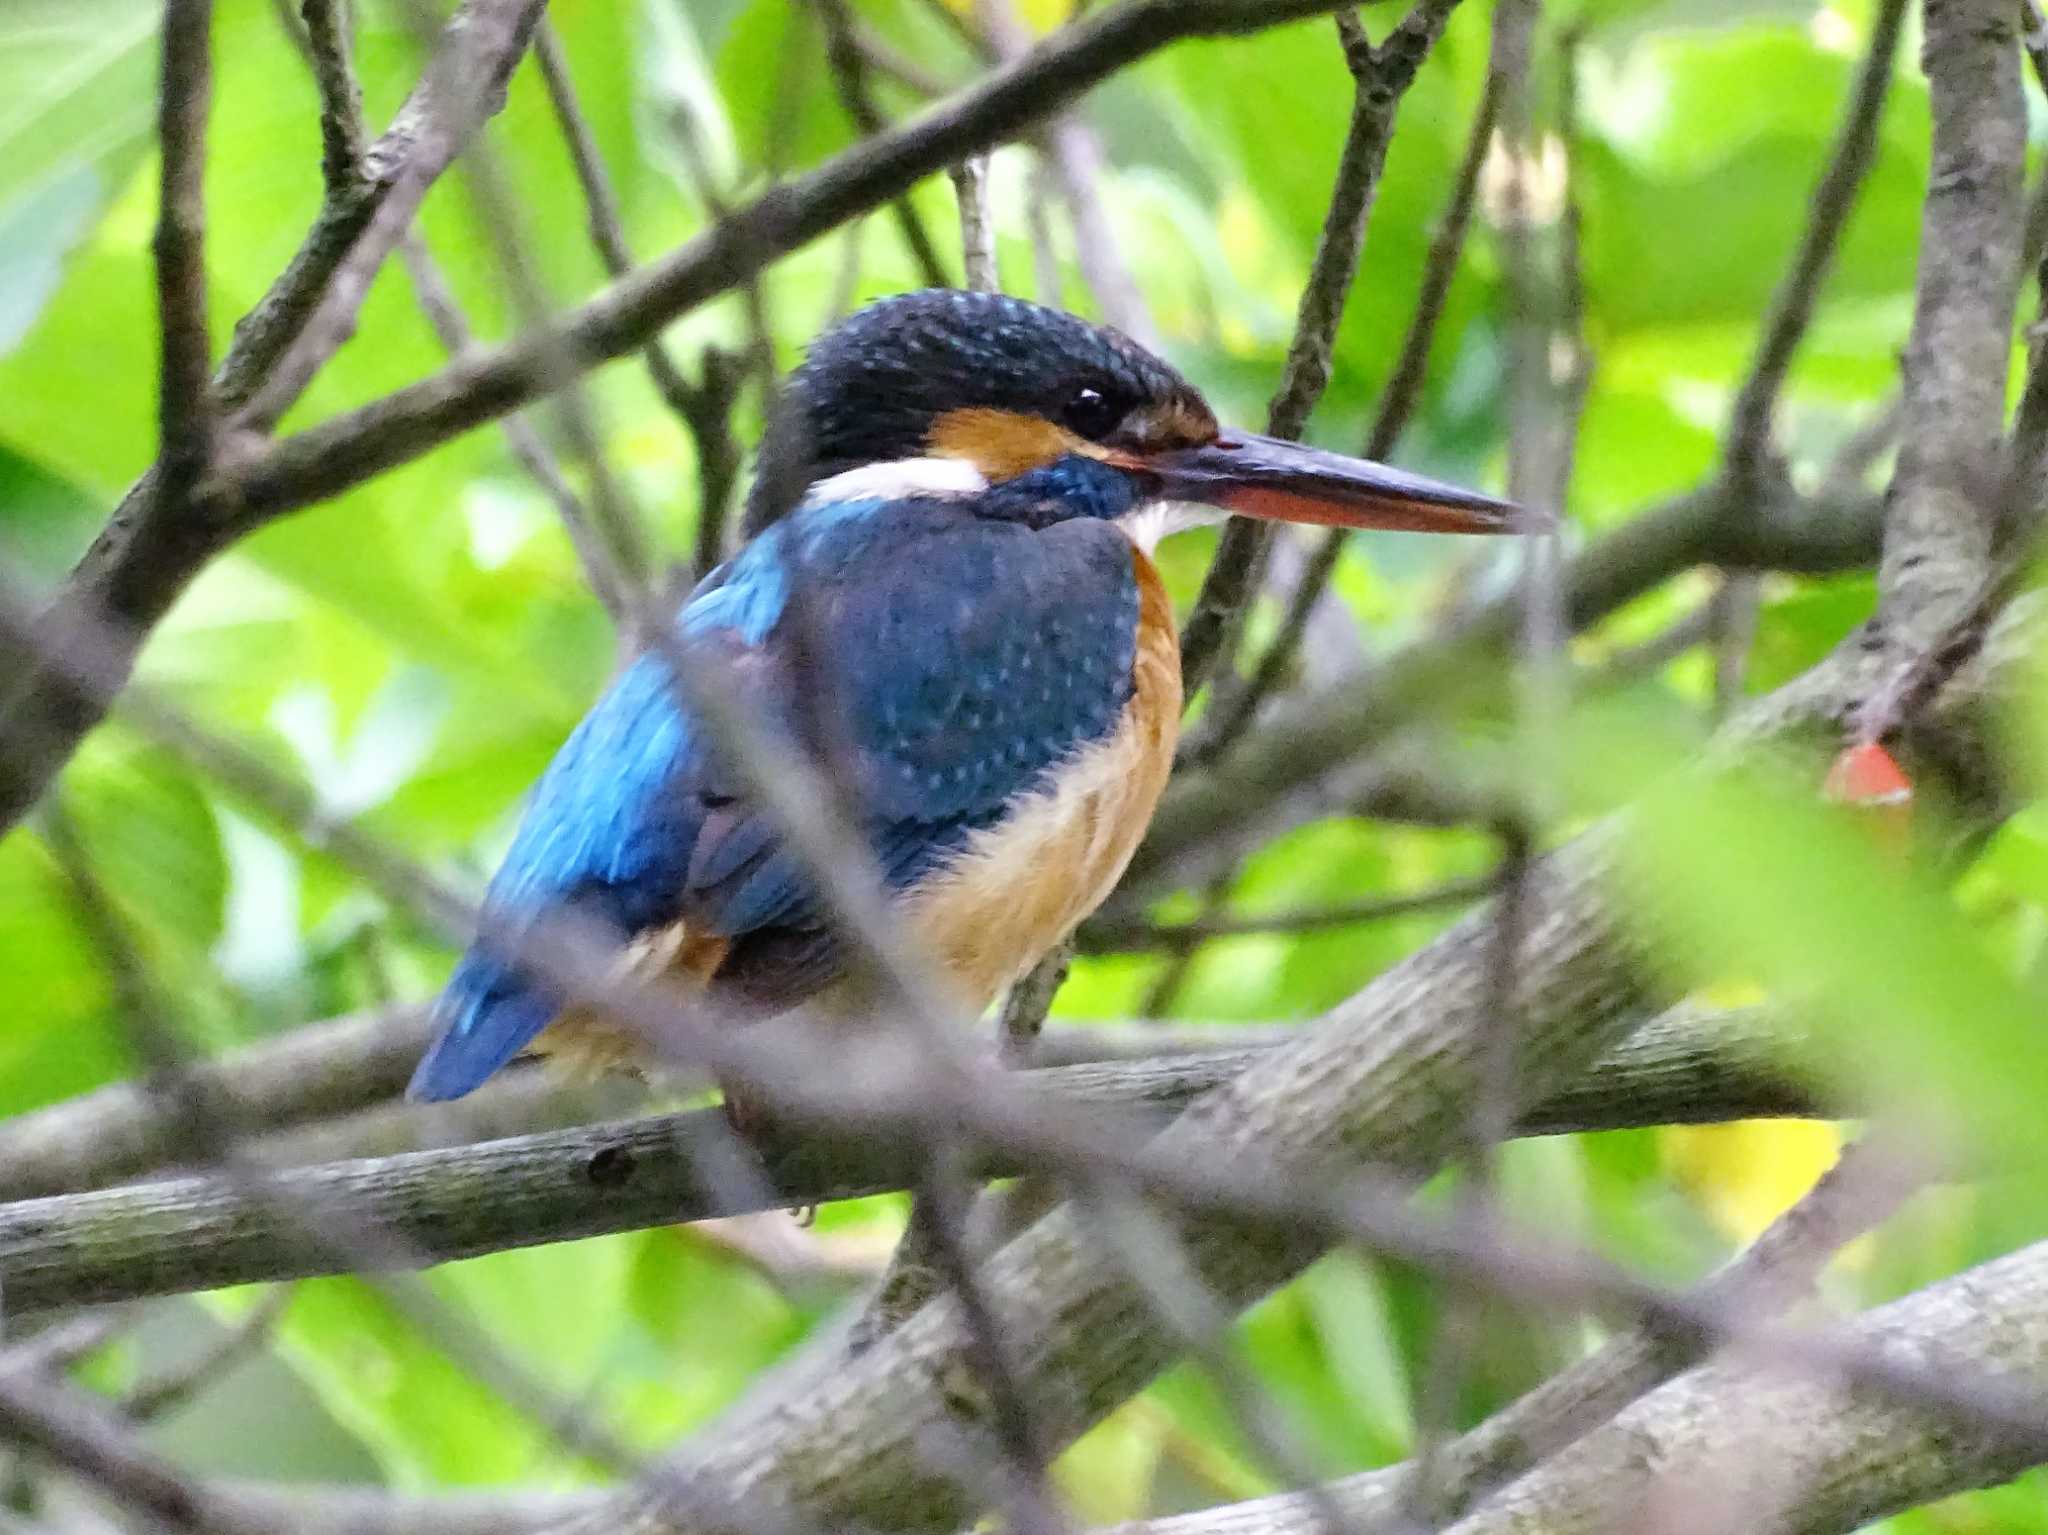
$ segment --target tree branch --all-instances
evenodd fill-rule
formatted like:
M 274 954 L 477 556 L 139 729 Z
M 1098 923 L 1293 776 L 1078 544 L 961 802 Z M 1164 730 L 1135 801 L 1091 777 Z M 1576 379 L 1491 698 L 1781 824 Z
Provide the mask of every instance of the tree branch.
M 1284 808 L 1288 796 L 1399 734 L 1421 711 L 1436 710 L 1494 676 L 1521 613 L 1518 591 L 1489 599 L 1338 688 L 1276 708 L 1269 725 L 1205 773 L 1175 779 L 1126 874 L 1117 904 L 1180 879 L 1218 833 L 1256 831 L 1265 807 Z M 1867 564 L 1878 552 L 1880 505 L 1872 498 L 1825 504 L 1774 491 L 1757 517 L 1729 517 L 1729 487 L 1717 482 L 1641 513 L 1567 562 L 1561 576 L 1567 625 L 1578 630 L 1697 563 L 1810 571 L 1837 570 Z
M 353 70 L 346 0 L 303 0 L 301 11 L 308 59 L 312 68 L 321 105 L 322 169 L 324 185 L 330 198 L 346 198 L 362 179 L 365 143 L 360 86 Z
M 702 382 L 694 386 L 685 378 L 658 337 L 642 349 L 647 370 L 659 396 L 692 435 L 699 466 L 699 575 L 717 563 L 716 550 L 738 473 L 739 453 L 732 434 L 730 417 L 739 382 L 738 372 L 724 351 L 707 347 L 702 363 Z M 615 279 L 624 276 L 635 265 L 624 234 L 615 192 L 595 140 L 582 111 L 566 59 L 551 27 L 544 20 L 535 31 L 535 54 L 583 195 L 591 238 L 607 272 Z
M 1421 288 L 1395 364 L 1384 387 L 1363 452 L 1368 459 L 1383 459 L 1392 452 L 1421 398 L 1434 337 L 1457 272 L 1476 201 L 1481 171 L 1493 140 L 1499 97 L 1498 73 L 1490 67 L 1447 204 L 1434 232 L 1422 269 Z M 1331 529 L 1319 539 L 1291 594 L 1278 631 L 1246 685 L 1218 704 L 1214 721 L 1205 723 L 1201 741 L 1186 748 L 1187 762 L 1196 765 L 1224 754 L 1252 723 L 1264 701 L 1274 693 L 1293 664 L 1318 605 L 1336 571 L 1349 537 L 1349 529 Z
M 1905 1508 L 2008 1479 L 2039 1460 L 2039 1446 L 1957 1423 L 1952 1414 L 1741 1355 L 1692 1372 L 1642 1399 L 1453 1526 L 1451 1535 L 1505 1535 L 1534 1530 L 1567 1535 L 1636 1527 L 1669 1497 L 1720 1497 L 1723 1517 L 1747 1530 L 1845 1532 Z M 2038 1244 L 1936 1284 L 1856 1320 L 1848 1337 L 1870 1351 L 1916 1361 L 1956 1381 L 2008 1387 L 2038 1401 L 2040 1374 L 2048 1368 L 2048 1244 Z
M 1664 1381 L 1706 1357 L 1708 1339 L 1639 1326 L 1625 1332 L 1431 1455 L 1432 1513 L 1444 1524 L 1459 1517 L 1480 1499 L 1540 1464 Z M 1809 1288 L 1824 1265 L 1847 1242 L 1884 1221 L 1916 1186 L 1886 1148 L 1865 1142 L 1851 1148 L 1820 1182 L 1752 1244 L 1701 1287 L 1701 1296 L 1716 1305 L 1762 1316 L 1778 1311 Z M 1324 1505 L 1290 1493 L 1197 1513 L 1121 1526 L 1114 1535 L 1315 1535 L 1324 1523 Z M 1340 1479 L 1325 1494 L 1359 1531 L 1397 1531 L 1407 1518 L 1414 1463 L 1403 1463 Z
M 181 499 L 212 462 L 216 427 L 211 375 L 204 242 L 204 176 L 206 123 L 211 90 L 210 36 L 212 0 L 168 0 L 162 31 L 159 111 L 160 203 L 154 244 L 160 335 L 159 416 L 161 471 Z
M 237 500 L 217 471 L 185 494 L 154 467 L 129 490 L 69 579 L 40 628 L 40 647 L 14 646 L 13 683 L 0 686 L 0 833 L 12 827 L 32 806 L 106 708 L 105 690 L 83 690 L 46 659 L 83 625 L 107 631 L 120 643 L 109 659 L 113 683 L 124 681 L 145 636 L 198 571 L 244 530 L 223 512 Z M 496 99 L 487 82 L 506 77 L 542 0 L 469 0 L 448 23 L 437 57 L 385 133 L 363 154 L 361 179 L 344 188 L 329 186 L 316 222 L 285 271 L 239 325 L 214 383 L 221 409 L 243 408 L 320 319 L 337 317 L 329 296 L 347 286 L 340 269 L 402 230 L 419 198 L 460 147 L 442 116 L 459 97 L 455 119 L 474 129 L 470 115 Z M 328 68 L 322 91 L 346 89 L 346 76 Z M 339 98 L 323 95 L 323 116 L 332 116 Z
M 2022 185 L 2026 118 L 2016 37 L 2019 10 L 2001 0 L 1926 0 L 1923 54 L 1933 110 L 1933 147 L 1912 332 L 1904 363 L 1904 434 L 1890 495 L 1880 577 L 1882 628 L 1890 666 L 1916 665 L 1975 605 L 1989 576 L 2000 511 L 1999 441 L 2023 240 Z
M 292 1527 L 231 1506 L 157 1455 L 142 1448 L 128 1429 L 72 1391 L 13 1370 L 0 1372 L 0 1434 L 79 1477 L 161 1526 L 198 1535 L 281 1535 Z
M 334 1272 L 341 1255 L 309 1245 L 281 1211 L 313 1200 L 351 1212 L 351 1220 L 393 1232 L 397 1245 L 426 1262 L 741 1211 L 708 1196 L 698 1163 L 727 1133 L 718 1110 L 703 1110 L 276 1173 L 274 1198 L 254 1199 L 235 1179 L 208 1175 L 0 1205 L 0 1283 L 12 1309 L 23 1311 Z M 1645 1026 L 1593 1068 L 1522 1115 L 1520 1133 L 1551 1134 L 1598 1128 L 1816 1113 L 1820 1103 L 1788 1066 L 1792 1051 L 1784 1020 L 1756 1012 L 1704 1013 L 1680 1010 Z M 1302 1040 L 1292 1035 L 1282 1043 L 1149 1059 L 1036 1069 L 1016 1076 L 1028 1101 L 1104 1115 L 1119 1112 L 1161 1122 L 1205 1094 L 1273 1062 Z M 915 1184 L 927 1155 L 920 1142 L 853 1129 L 798 1131 L 771 1123 L 754 1141 L 772 1204 L 796 1208 Z M 991 1147 L 974 1165 L 979 1176 L 1004 1176 L 1029 1167 Z
M 1193 1105 L 1145 1151 L 1149 1167 L 1258 1167 L 1275 1186 L 1310 1190 L 1367 1161 L 1421 1170 L 1450 1151 L 1473 1093 L 1487 1031 L 1480 1016 L 1492 943 L 1490 913 L 1481 912 L 1385 973 L 1296 1044 L 1275 1052 Z M 867 1353 L 851 1360 L 835 1351 L 794 1371 L 683 1451 L 677 1474 L 706 1486 L 736 1486 L 829 1522 L 856 1522 L 878 1513 L 905 1530 L 954 1527 L 972 1500 L 917 1450 L 931 1435 L 979 1437 L 987 1425 L 943 1387 L 961 1355 L 960 1317 L 941 1300 L 928 1305 Z M 993 1257 L 984 1280 L 992 1304 L 1009 1317 L 1020 1367 L 1047 1432 L 1064 1442 L 1169 1362 L 1174 1342 L 1152 1322 L 1144 1296 L 1103 1264 L 1080 1215 L 1060 1208 Z M 1526 891 L 1529 947 L 1519 981 L 1524 1027 L 1517 1042 L 1525 1092 L 1544 1097 L 1623 1032 L 1654 986 L 1622 915 L 1625 818 L 1615 818 L 1531 865 Z M 1191 1216 L 1181 1228 L 1202 1279 L 1227 1306 L 1242 1306 L 1293 1275 L 1323 1250 L 1327 1235 L 1295 1205 L 1295 1218 L 1273 1225 Z M 1724 726 L 1716 749 L 1734 752 L 1838 716 L 1862 676 L 1857 665 L 1826 663 Z M 678 1528 L 657 1499 L 637 1499 L 576 1530 L 649 1535 Z M 1998 1421 L 2009 1426 L 2023 1410 L 2002 1396 Z M 1530 1271 L 1518 1265 L 1515 1283 L 1533 1296 Z
M 1356 86 L 1353 108 L 1324 223 L 1299 302 L 1294 333 L 1278 388 L 1268 409 L 1267 434 L 1297 440 L 1328 383 L 1336 332 L 1360 259 L 1398 104 L 1445 25 L 1458 0 L 1419 0 L 1378 51 L 1367 42 L 1360 22 L 1348 11 L 1339 14 L 1338 29 Z M 1202 689 L 1252 594 L 1271 534 L 1270 526 L 1240 516 L 1229 521 L 1181 636 L 1183 695 L 1190 700 Z
M 1876 154 L 1877 133 L 1893 70 L 1908 0 L 1882 0 L 1874 19 L 1870 41 L 1851 92 L 1849 104 L 1824 173 L 1812 196 L 1812 210 L 1790 267 L 1775 294 L 1754 361 L 1731 411 L 1725 458 L 1730 472 L 1749 483 L 1766 473 L 1770 444 L 1771 415 L 1794 354 L 1808 327 L 1850 213 Z
M 845 113 L 859 133 L 870 138 L 883 134 L 889 127 L 868 86 L 865 58 L 855 38 L 854 23 L 845 0 L 811 0 L 823 26 L 827 61 Z M 926 287 L 951 286 L 920 214 L 905 192 L 890 201 L 890 211 Z
M 299 1030 L 216 1061 L 194 1062 L 189 1073 L 232 1135 L 248 1137 L 354 1111 L 398 1094 L 431 1035 L 425 1007 L 403 1007 L 342 1017 Z M 98 1187 L 178 1161 L 180 1145 L 160 1104 L 144 1084 L 124 1081 L 52 1107 L 0 1122 L 0 1200 Z

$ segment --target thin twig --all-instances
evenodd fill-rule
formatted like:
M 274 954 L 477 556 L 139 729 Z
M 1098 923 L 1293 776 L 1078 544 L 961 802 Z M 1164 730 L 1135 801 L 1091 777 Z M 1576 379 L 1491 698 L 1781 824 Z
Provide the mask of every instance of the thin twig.
M 641 353 L 657 393 L 690 432 L 695 445 L 699 469 L 697 574 L 704 574 L 721 558 L 720 535 L 737 478 L 738 453 L 730 421 L 740 381 L 723 349 L 707 348 L 702 361 L 703 381 L 693 386 L 682 374 L 659 339 L 650 341 Z M 636 265 L 626 242 L 615 193 L 600 151 L 581 108 L 567 61 L 551 26 L 544 20 L 535 31 L 535 52 L 550 101 L 584 196 L 589 233 L 607 272 L 614 278 L 624 277 Z
M 545 0 L 471 0 L 446 26 L 443 44 L 426 64 L 420 86 L 391 128 L 371 146 L 366 158 L 378 180 L 390 176 L 390 186 L 332 274 L 292 341 L 231 423 L 238 432 L 261 432 L 275 425 L 352 332 L 371 282 L 404 233 L 431 185 L 458 155 L 481 124 L 501 106 L 510 76 L 544 8 Z M 395 153 L 404 155 L 393 172 L 386 169 L 384 161 Z
M 160 201 L 154 244 L 160 340 L 159 427 L 163 472 L 180 500 L 210 465 L 216 432 L 208 327 L 204 195 L 205 138 L 211 89 L 210 35 L 213 0 L 167 0 L 162 33 L 158 133 L 160 153 Z
M 1881 0 L 1874 18 L 1870 40 L 1825 171 L 1812 196 L 1811 211 L 1792 262 L 1774 296 L 1754 360 L 1733 405 L 1723 453 L 1729 473 L 1751 480 L 1770 472 L 1772 411 L 1799 343 L 1807 330 L 1850 213 L 1876 155 L 1877 135 L 1907 8 L 1907 0 Z
M 1098 136 L 1081 111 L 1055 114 L 1032 137 L 1043 182 L 1050 182 L 1065 205 L 1073 233 L 1076 264 L 1104 319 L 1142 345 L 1156 348 L 1157 334 L 1145 296 L 1120 248 L 1102 194 L 1106 158 Z M 971 15 L 980 32 L 986 56 L 1004 63 L 1029 52 L 1033 39 L 1011 0 L 973 0 Z M 1041 301 L 1058 306 L 1057 289 L 1041 286 Z
M 1030 1065 L 1059 987 L 1064 983 L 1077 948 L 1075 940 L 1071 937 L 1054 946 L 1026 975 L 1011 987 L 999 1015 L 998 1040 L 1007 1062 L 1013 1065 Z
M 869 88 L 866 59 L 857 42 L 852 18 L 845 0 L 812 0 L 813 8 L 823 24 L 827 64 L 847 116 L 862 135 L 872 138 L 886 131 L 888 124 Z M 891 200 L 891 213 L 926 286 L 949 286 L 949 281 L 918 211 L 906 193 Z
M 161 1525 L 193 1535 L 284 1535 L 291 1527 L 233 1506 L 159 1456 L 142 1448 L 129 1430 L 64 1387 L 14 1371 L 0 1372 L 0 1435 L 26 1447 Z
M 1422 270 L 1422 284 L 1395 364 L 1384 387 L 1363 451 L 1368 459 L 1383 459 L 1392 453 L 1421 400 L 1435 334 L 1454 281 L 1476 204 L 1481 172 L 1492 141 L 1498 111 L 1499 78 L 1490 67 L 1445 210 L 1438 221 Z M 1349 540 L 1349 529 L 1331 529 L 1320 537 L 1293 590 L 1275 636 L 1247 684 L 1219 701 L 1213 718 L 1183 753 L 1185 764 L 1197 766 L 1226 752 L 1253 722 L 1262 703 L 1275 692 L 1294 664 L 1314 613 L 1336 571 Z
M 1335 335 L 1357 268 L 1397 105 L 1443 27 L 1457 0 L 1419 0 L 1378 51 L 1365 42 L 1362 26 L 1350 12 L 1339 12 L 1338 29 L 1357 86 L 1352 114 L 1325 219 L 1298 308 L 1295 330 L 1282 376 L 1268 411 L 1267 433 L 1297 439 L 1328 381 Z M 1239 517 L 1227 526 L 1181 638 L 1184 695 L 1191 700 L 1201 689 L 1240 622 L 1252 594 L 1270 532 L 1265 526 Z
M 983 155 L 960 161 L 948 171 L 955 193 L 962 239 L 964 286 L 974 291 L 999 292 L 994 221 L 990 205 L 989 160 Z
M 303 0 L 301 11 L 304 41 L 321 103 L 320 117 L 323 180 L 329 199 L 345 198 L 362 182 L 365 136 L 360 85 L 353 69 L 350 33 L 350 0 Z
M 292 1288 L 285 1286 L 275 1289 L 185 1363 L 139 1382 L 121 1398 L 119 1411 L 131 1421 L 146 1422 L 176 1411 L 198 1394 L 210 1388 L 237 1365 L 265 1347 L 274 1326 L 292 1300 Z
M 1209 939 L 1262 934 L 1292 934 L 1324 928 L 1359 925 L 1470 902 L 1488 895 L 1495 885 L 1491 876 L 1450 881 L 1422 890 L 1340 904 L 1288 909 L 1274 912 L 1197 917 L 1181 923 L 1158 923 L 1138 918 L 1099 919 L 1083 925 L 1078 934 L 1077 950 L 1085 955 L 1140 950 L 1178 950 Z
M 499 425 L 509 451 L 555 509 L 592 591 L 620 627 L 629 619 L 629 596 L 621 586 L 592 525 L 589 513 L 544 440 L 522 412 L 504 416 Z M 453 292 L 422 241 L 409 233 L 399 248 L 417 302 L 441 344 L 450 355 L 458 355 L 471 344 L 472 332 Z

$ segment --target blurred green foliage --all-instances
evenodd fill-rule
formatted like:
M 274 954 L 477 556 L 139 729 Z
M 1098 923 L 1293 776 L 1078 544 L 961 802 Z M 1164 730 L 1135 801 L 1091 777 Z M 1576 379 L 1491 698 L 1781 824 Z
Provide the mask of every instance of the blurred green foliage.
M 329 805 L 474 885 L 504 845 L 519 798 L 611 668 L 614 641 L 546 501 L 484 430 L 255 536 L 205 575 L 149 645 L 142 672 L 179 704 L 306 777 Z M 1552 20 L 1578 30 L 1582 120 L 1568 163 L 1583 218 L 1587 338 L 1597 358 L 1569 501 L 1574 540 L 1593 537 L 1712 473 L 1722 421 L 1832 140 L 1870 5 L 1560 0 Z M 1646 808 L 1636 877 L 1685 985 L 1762 988 L 1823 1003 L 1825 1053 L 1985 1133 L 2006 1156 L 2041 1166 L 2040 976 L 2048 921 L 2048 818 L 2031 808 L 1941 880 L 1908 873 L 1814 795 L 1819 765 L 1795 761 L 1758 780 L 1665 777 Z M 155 7 L 143 0 L 11 0 L 0 8 L 0 554 L 54 583 L 152 452 L 151 119 Z M 1111 161 L 1101 193 L 1169 351 L 1230 417 L 1254 422 L 1277 375 L 1344 130 L 1351 86 L 1326 21 L 1171 49 L 1104 86 L 1088 104 Z M 64 779 L 79 832 L 201 1045 L 214 1049 L 437 982 L 449 950 L 325 858 L 236 807 L 214 784 L 113 726 L 96 735 Z M 439 1271 L 431 1283 L 523 1363 L 649 1448 L 705 1421 L 832 1310 L 832 1284 L 777 1287 L 732 1252 L 689 1231 L 660 1231 L 493 1257 Z M 850 143 L 809 9 L 780 0 L 557 0 L 553 13 L 637 251 L 657 254 L 707 218 L 675 125 L 686 120 L 721 194 L 740 195 Z M 588 1478 L 528 1412 L 436 1348 L 357 1280 L 302 1286 L 277 1337 L 296 1388 L 269 1365 L 250 1389 L 318 1401 L 278 1444 L 274 1474 L 381 1474 L 401 1487 Z M 1599 1135 L 1508 1148 L 1501 1175 L 1517 1212 L 1663 1278 L 1695 1276 L 1805 1188 L 1834 1147 L 1826 1127 Z M 1422 1274 L 1340 1253 L 1248 1316 L 1240 1343 L 1320 1468 L 1337 1473 L 1406 1455 L 1443 1291 Z M 1879 153 L 1779 414 L 1792 473 L 1805 484 L 1896 386 L 1926 174 L 1927 102 L 1910 38 L 1884 116 Z M 268 0 L 220 0 L 208 189 L 210 294 L 217 345 L 289 257 L 319 202 L 316 98 Z M 1408 317 L 1486 67 L 1485 4 L 1468 0 L 1405 103 L 1315 438 L 1357 447 Z M 11 1002 L 0 1040 L 0 1114 L 27 1110 L 129 1072 L 104 976 L 33 828 L 0 842 L 0 938 Z M 1087 1437 L 1061 1464 L 1078 1511 L 1101 1520 L 1245 1496 L 1274 1484 L 1199 1371 L 1178 1369 Z M 1417 469 L 1498 484 L 1504 443 L 1500 259 L 1482 212 L 1437 332 L 1427 393 L 1399 456 Z M 1348 995 L 1446 920 L 1421 914 L 1366 927 L 1235 939 L 1205 949 L 1176 995 L 1190 1019 L 1304 1019 Z M 1336 817 L 1287 833 L 1249 860 L 1231 895 L 1242 910 L 1352 900 L 1483 871 L 1486 838 Z M 2038 1178 L 1931 1196 L 1829 1276 L 1837 1300 L 1876 1301 L 2042 1233 Z M 1585 814 L 1682 764 L 1713 688 L 1707 658 L 1690 654 L 1571 727 Z M 1353 668 L 1507 571 L 1466 551 L 1393 538 L 1357 541 L 1335 585 L 1359 632 L 1317 675 Z M 530 65 L 493 130 L 548 289 L 565 302 L 601 283 L 570 166 Z M 608 450 L 667 560 L 686 561 L 697 514 L 692 443 L 632 363 L 594 377 Z M 880 216 L 778 263 L 762 286 L 778 362 L 787 367 L 834 306 L 915 283 L 894 224 Z M 286 423 L 297 427 L 421 377 L 442 357 L 396 265 L 379 275 L 358 329 Z M 1808 666 L 1872 609 L 1870 578 L 1766 579 L 1745 685 L 1761 692 Z M 1475 1419 L 1573 1356 L 1596 1332 L 1491 1305 L 1458 1414 Z M 457 175 L 431 193 L 421 227 L 480 336 L 505 335 L 509 308 L 475 208 Z M 873 32 L 945 80 L 974 67 L 960 39 L 921 0 L 858 0 Z M 384 122 L 417 72 L 413 42 L 384 7 L 361 5 L 359 58 L 371 122 Z M 1069 1019 L 1129 1017 L 1167 961 L 1143 955 L 1082 962 L 1059 1004 Z M 1711 587 L 1704 572 L 1668 583 L 1574 643 L 1587 668 L 1694 610 Z M 2048 1530 L 2038 1484 L 1900 1518 L 1898 1530 Z M 1005 150 L 994 174 L 1004 284 L 1033 292 L 1027 158 Z M 164 1431 L 183 1455 L 249 1471 L 221 1445 L 238 1405 L 204 1397 Z M 902 1212 L 886 1199 L 824 1211 L 818 1237 L 880 1252 Z M 683 317 L 668 338 L 680 358 L 747 333 L 736 297 Z M 1065 226 L 1056 227 L 1060 303 L 1094 307 Z M 912 199 L 952 259 L 953 213 L 942 182 Z M 1209 548 L 1199 537 L 1168 550 L 1167 573 L 1185 600 Z

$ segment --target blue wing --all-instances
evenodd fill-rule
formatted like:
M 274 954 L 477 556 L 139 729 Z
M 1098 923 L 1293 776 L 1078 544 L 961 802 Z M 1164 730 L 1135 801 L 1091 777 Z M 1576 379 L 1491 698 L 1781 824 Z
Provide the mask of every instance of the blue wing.
M 1073 750 L 1113 730 L 1129 697 L 1139 599 L 1128 541 L 1105 521 L 1078 519 L 1043 528 L 972 516 L 955 503 L 862 501 L 807 507 L 770 529 L 698 588 L 676 621 L 685 640 L 719 645 L 769 725 L 827 762 L 851 791 L 870 845 L 891 888 L 911 887 Z M 569 909 L 627 936 L 676 922 L 734 940 L 717 982 L 755 1005 L 790 1006 L 840 973 L 840 950 L 801 866 L 676 699 L 663 658 L 647 655 L 628 667 L 570 737 L 540 782 L 485 904 L 494 931 Z M 480 940 L 460 962 L 439 1005 L 437 1037 L 413 1080 L 411 1096 L 432 1101 L 467 1094 L 519 1052 L 560 1011 L 560 996 Z

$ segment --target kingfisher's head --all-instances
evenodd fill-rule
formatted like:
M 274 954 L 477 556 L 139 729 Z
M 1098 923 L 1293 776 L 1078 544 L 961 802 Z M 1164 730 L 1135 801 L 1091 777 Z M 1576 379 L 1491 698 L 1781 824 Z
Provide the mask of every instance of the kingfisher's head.
M 1512 532 L 1514 509 L 1505 502 L 1365 461 L 1220 426 L 1207 402 L 1175 369 L 1118 331 L 1006 295 L 936 288 L 876 301 L 821 335 L 789 380 L 762 443 L 759 473 L 748 505 L 747 532 L 758 531 L 810 493 L 836 496 L 965 495 L 1011 486 L 1034 493 L 982 498 L 979 504 L 1040 518 L 1063 487 L 1074 487 L 1073 514 L 1130 516 L 1166 504 L 1335 526 L 1471 533 Z

